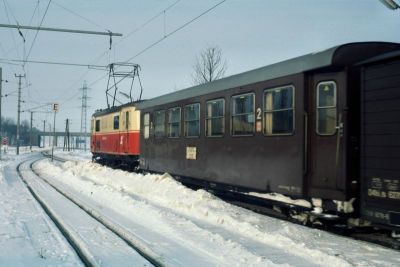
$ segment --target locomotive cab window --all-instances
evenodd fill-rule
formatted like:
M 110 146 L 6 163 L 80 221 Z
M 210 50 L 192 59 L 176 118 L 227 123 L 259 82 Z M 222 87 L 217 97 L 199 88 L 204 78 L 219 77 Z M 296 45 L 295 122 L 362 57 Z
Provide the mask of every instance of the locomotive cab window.
M 185 122 L 184 125 L 184 133 L 185 137 L 199 137 L 200 135 L 200 105 L 201 104 L 198 103 L 194 104 L 185 106 L 184 111 Z
M 223 99 L 215 99 L 217 100 L 212 100 L 207 102 L 206 105 L 206 136 L 209 137 L 221 137 L 224 135 L 225 125 L 225 100 Z
M 264 91 L 264 118 L 263 124 L 264 126 L 263 131 L 265 135 L 285 135 L 292 134 L 294 130 L 294 86 L 286 86 L 283 87 L 268 89 Z
M 316 111 L 317 133 L 321 135 L 333 135 L 336 133 L 337 117 L 337 113 L 336 98 L 337 92 L 336 83 L 333 81 L 328 81 L 326 82 L 322 82 L 317 85 L 317 97 L 316 99 L 317 103 L 316 105 L 317 109 Z
M 150 134 L 150 115 L 151 114 L 147 113 L 146 114 L 145 113 L 143 117 L 144 123 L 143 122 L 144 126 L 144 132 L 143 130 L 144 139 L 148 139 Z
M 154 114 L 154 134 L 156 138 L 161 138 L 165 136 L 165 110 L 159 110 L 161 111 L 156 111 Z
M 98 132 L 100 131 L 100 120 L 96 120 L 95 125 L 95 131 Z
M 113 121 L 113 128 L 114 130 L 118 130 L 119 128 L 119 116 L 114 116 Z
M 249 93 L 251 94 L 247 94 L 235 96 L 232 97 L 232 118 L 231 123 L 232 131 L 232 135 L 236 136 L 247 135 L 252 135 L 255 130 L 255 125 L 254 102 L 254 93 Z
M 181 118 L 181 108 L 179 107 L 175 107 L 177 108 L 172 108 L 168 110 L 168 137 L 172 138 L 176 138 L 180 137 L 180 133 L 181 127 L 180 128 Z

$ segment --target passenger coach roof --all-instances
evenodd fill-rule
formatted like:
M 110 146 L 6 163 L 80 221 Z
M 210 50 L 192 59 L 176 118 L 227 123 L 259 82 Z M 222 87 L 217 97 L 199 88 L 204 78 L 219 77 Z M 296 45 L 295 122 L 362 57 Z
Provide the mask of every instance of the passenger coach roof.
M 400 50 L 400 44 L 395 43 L 377 42 L 363 42 L 361 43 L 353 43 L 336 46 L 323 51 L 316 52 L 281 62 L 256 69 L 221 79 L 208 83 L 192 87 L 171 93 L 141 102 L 137 105 L 139 109 L 143 109 L 164 104 L 228 89 L 277 78 L 331 66 L 350 66 L 356 63 L 384 53 L 396 50 Z

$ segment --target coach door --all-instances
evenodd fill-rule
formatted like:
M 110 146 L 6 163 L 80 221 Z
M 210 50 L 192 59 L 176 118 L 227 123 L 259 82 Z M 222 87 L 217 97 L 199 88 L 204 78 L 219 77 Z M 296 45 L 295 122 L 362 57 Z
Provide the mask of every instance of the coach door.
M 344 186 L 344 147 L 343 134 L 346 127 L 344 123 L 346 114 L 344 103 L 346 103 L 345 86 L 345 73 L 330 73 L 328 74 L 315 74 L 312 79 L 309 90 L 309 108 L 308 112 L 309 116 L 308 120 L 309 148 L 309 194 L 313 197 L 320 197 L 337 199 L 341 198 Z
M 128 110 L 127 109 L 124 113 L 124 123 L 123 127 L 124 143 L 124 153 L 128 153 L 129 151 L 129 125 L 130 119 L 129 115 L 130 115 Z

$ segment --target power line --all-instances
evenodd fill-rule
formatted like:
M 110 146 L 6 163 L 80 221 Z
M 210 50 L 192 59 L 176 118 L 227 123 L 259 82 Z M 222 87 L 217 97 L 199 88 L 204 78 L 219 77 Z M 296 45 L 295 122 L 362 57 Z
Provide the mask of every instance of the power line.
M 17 48 L 18 47 L 15 39 L 13 31 L 9 31 L 11 32 L 12 39 L 14 43 L 15 48 L 11 50 L 14 50 L 15 49 L 18 59 L 20 57 L 19 52 Z M 4 9 L 7 17 L 8 23 L 11 23 L 10 18 L 8 12 L 7 3 L 6 5 L 6 0 L 3 0 Z
M 162 41 L 172 35 L 189 25 L 204 15 L 208 13 L 223 3 L 227 1 L 228 0 L 222 0 L 213 6 L 194 18 L 187 22 L 181 26 L 177 28 L 173 31 L 167 34 L 162 38 L 148 46 L 138 53 L 127 60 L 127 62 L 131 61 L 133 59 L 138 56 L 142 54 Z
M 171 32 L 167 34 L 166 35 L 155 42 L 146 47 L 136 54 L 127 60 L 126 62 L 128 62 L 135 58 L 144 53 L 164 40 L 179 31 L 192 23 L 204 15 L 208 13 L 223 3 L 227 1 L 228 0 L 222 0 L 213 6 L 203 12 L 197 16 L 190 20 L 185 23 Z M 100 77 L 93 82 L 88 85 L 92 86 L 104 78 L 107 77 L 107 74 Z
M 59 7 L 72 14 L 78 17 L 95 26 L 105 30 L 107 31 L 109 30 L 95 22 L 94 21 L 87 18 L 68 8 L 53 0 L 53 3 Z
M 119 41 L 112 45 L 112 47 L 114 47 L 144 27 L 164 13 L 164 11 L 166 11 L 170 9 L 176 5 L 177 3 L 181 1 L 182 0 L 176 0 L 176 1 L 160 12 L 153 16 L 147 20 L 137 28 L 130 32 L 119 40 Z M 76 81 L 69 87 L 68 87 L 67 91 L 72 88 L 84 78 L 86 77 L 90 70 L 87 70 L 79 77 L 77 81 Z M 110 49 L 108 49 L 98 56 L 92 61 L 91 60 L 91 64 L 95 64 L 106 55 L 109 50 Z M 77 94 L 74 94 L 74 95 L 67 99 L 62 103 L 64 103 L 68 102 L 76 98 Z M 95 83 L 99 80 L 100 80 L 107 76 L 108 75 L 99 78 Z
M 38 34 L 39 32 L 39 30 L 37 30 L 34 38 L 28 53 L 25 59 L 26 60 L 28 60 L 29 57 L 35 42 Z M 49 0 L 49 1 L 46 8 L 40 23 L 39 25 L 39 29 L 41 27 L 45 17 L 47 13 L 52 0 Z
M 9 11 L 13 17 L 14 19 L 17 23 L 18 25 L 18 21 L 13 12 L 8 2 L 5 0 L 5 2 L 7 6 Z

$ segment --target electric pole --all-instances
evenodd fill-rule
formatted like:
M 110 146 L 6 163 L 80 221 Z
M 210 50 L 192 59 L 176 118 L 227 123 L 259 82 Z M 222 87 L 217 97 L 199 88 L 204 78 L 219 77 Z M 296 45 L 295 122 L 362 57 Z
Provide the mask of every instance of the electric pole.
M 83 138 L 84 142 L 84 151 L 86 151 L 87 147 L 86 132 L 87 134 L 87 111 L 88 105 L 87 103 L 89 98 L 87 94 L 89 88 L 87 87 L 86 82 L 84 80 L 83 87 L 79 89 L 82 91 L 82 95 L 81 100 L 82 100 L 81 109 L 81 125 L 80 132 L 85 134 Z M 81 149 L 81 143 L 80 145 L 81 138 L 78 138 L 79 146 Z
M 32 141 L 33 137 L 32 127 L 33 121 L 33 111 L 30 111 L 30 150 L 32 153 L 32 142 L 33 140 Z
M 70 140 L 69 123 L 69 119 L 66 119 L 66 125 L 64 138 L 64 142 L 63 151 L 66 151 L 66 149 L 69 153 L 70 149 Z
M 18 87 L 18 105 L 17 122 L 17 132 L 16 136 L 17 142 L 17 149 L 16 154 L 19 155 L 20 137 L 20 122 L 21 104 L 21 85 L 22 87 L 21 80 L 23 78 L 25 78 L 25 74 L 23 75 L 16 75 L 15 73 L 15 78 L 16 76 L 19 80 Z
M 0 68 L 0 161 L 1 159 L 1 146 L 3 141 L 2 138 L 2 117 L 1 119 L 2 113 L 2 105 L 1 107 L 2 101 L 2 81 L 3 83 L 2 76 L 2 68 Z
M 7 80 L 3 80 L 2 77 L 2 69 L 0 66 L 0 161 L 1 159 L 1 147 L 3 139 L 2 138 L 2 82 L 5 81 L 3 82 L 8 82 Z
M 43 149 L 45 146 L 45 130 L 46 120 L 43 120 Z
M 50 135 L 52 126 L 51 127 L 51 123 L 49 123 L 49 140 L 48 138 L 49 142 L 49 148 L 51 145 L 51 139 Z

